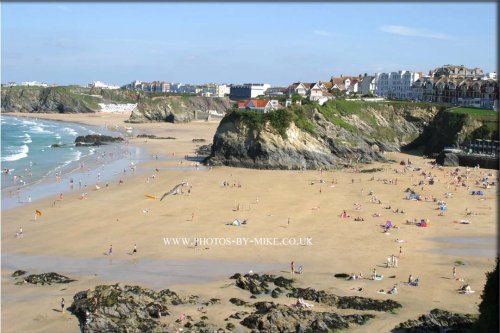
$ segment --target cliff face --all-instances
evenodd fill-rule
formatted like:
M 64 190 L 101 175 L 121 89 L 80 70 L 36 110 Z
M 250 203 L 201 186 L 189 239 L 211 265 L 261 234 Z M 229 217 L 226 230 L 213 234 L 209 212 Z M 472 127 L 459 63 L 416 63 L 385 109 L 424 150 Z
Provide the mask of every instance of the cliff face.
M 295 106 L 290 109 L 275 111 L 273 116 L 243 114 L 250 111 L 233 111 L 222 120 L 214 137 L 211 154 L 207 161 L 211 164 L 264 169 L 299 169 L 303 168 L 314 169 L 328 169 L 347 165 L 354 162 L 365 163 L 384 160 L 383 151 L 397 151 L 403 146 L 413 141 L 422 133 L 423 129 L 439 110 L 434 107 L 406 106 L 359 104 L 353 109 L 352 105 L 335 102 L 322 107 L 313 105 L 299 107 Z M 289 124 L 285 121 L 275 122 L 275 118 L 290 119 Z
M 101 111 L 101 105 L 111 104 L 134 104 L 138 106 L 131 112 L 130 122 L 162 121 L 175 122 L 187 122 L 197 118 L 207 119 L 210 111 L 215 111 L 222 116 L 227 109 L 231 107 L 231 101 L 227 98 L 213 98 L 193 96 L 157 96 L 135 91 L 123 90 L 109 90 L 97 88 L 85 88 L 73 86 L 65 87 L 14 87 L 2 89 L 1 98 L 2 112 L 84 113 Z
M 187 97 L 181 96 L 160 96 L 141 100 L 137 107 L 137 109 L 133 111 L 129 120 L 131 122 L 161 121 L 174 122 L 188 122 L 198 117 L 207 117 L 210 111 L 215 111 L 220 114 L 223 115 L 226 110 L 230 108 L 232 104 L 228 98 L 215 98 L 192 96 Z
M 83 113 L 100 111 L 99 103 L 136 103 L 142 98 L 144 98 L 143 94 L 129 91 L 119 90 L 112 90 L 83 88 L 75 86 L 67 86 L 63 87 L 15 87 L 2 89 L 1 96 L 1 106 L 3 112 L 19 112 L 62 113 Z
M 474 139 L 487 139 L 498 140 L 498 114 L 492 111 L 485 111 L 484 115 L 456 112 L 451 109 L 439 112 L 425 128 L 421 135 L 413 142 L 409 146 L 409 148 L 424 147 L 423 153 L 429 155 L 441 152 L 444 147 L 451 146 L 460 145 Z

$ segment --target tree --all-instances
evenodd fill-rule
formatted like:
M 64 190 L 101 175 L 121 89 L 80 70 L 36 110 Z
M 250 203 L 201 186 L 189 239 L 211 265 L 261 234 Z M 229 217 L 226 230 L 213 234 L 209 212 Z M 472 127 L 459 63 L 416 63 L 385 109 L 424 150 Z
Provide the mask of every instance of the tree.
M 292 98 L 292 102 L 295 103 L 297 101 L 302 101 L 303 97 L 301 95 L 297 94 L 293 94 L 291 98 Z
M 499 290 L 498 286 L 499 282 L 499 265 L 498 258 L 497 256 L 496 267 L 492 272 L 485 273 L 487 278 L 483 292 L 481 296 L 482 300 L 479 306 L 480 315 L 475 325 L 475 332 L 480 333 L 499 333 Z

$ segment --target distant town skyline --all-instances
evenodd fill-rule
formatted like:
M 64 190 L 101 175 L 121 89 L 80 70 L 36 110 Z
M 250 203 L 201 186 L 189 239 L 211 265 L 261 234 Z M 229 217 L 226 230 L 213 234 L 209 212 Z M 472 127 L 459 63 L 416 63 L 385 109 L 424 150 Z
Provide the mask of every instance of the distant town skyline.
M 98 80 L 111 84 L 123 85 L 134 80 L 152 81 L 157 80 L 197 84 L 210 82 L 227 83 L 265 82 L 277 86 L 299 81 L 310 82 L 329 80 L 331 76 L 367 74 L 405 70 L 426 72 L 446 64 L 462 65 L 481 68 L 486 72 L 497 72 L 496 3 L 351 3 L 272 3 L 172 3 L 1 3 L 1 38 L 2 82 L 40 81 L 61 84 L 84 84 Z

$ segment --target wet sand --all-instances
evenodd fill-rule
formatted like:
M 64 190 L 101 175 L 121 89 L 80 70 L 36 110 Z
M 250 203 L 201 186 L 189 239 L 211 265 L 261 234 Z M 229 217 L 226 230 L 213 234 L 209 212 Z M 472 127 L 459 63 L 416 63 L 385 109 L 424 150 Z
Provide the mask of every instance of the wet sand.
M 364 168 L 383 167 L 384 171 L 373 173 L 353 173 L 349 170 L 333 171 L 269 171 L 219 167 L 213 169 L 197 167 L 182 158 L 185 154 L 193 155 L 197 144 L 192 139 L 205 139 L 210 144 L 217 127 L 217 122 L 196 122 L 188 124 L 124 124 L 125 115 L 99 115 L 38 115 L 45 117 L 98 125 L 131 126 L 134 133 L 176 137 L 176 140 L 131 139 L 131 143 L 139 145 L 152 155 L 158 154 L 160 158 L 140 164 L 141 173 L 127 178 L 123 184 L 112 182 L 108 188 L 89 192 L 88 199 L 79 201 L 78 193 L 68 193 L 59 205 L 52 207 L 54 198 L 46 198 L 2 213 L 2 255 L 8 256 L 8 264 L 2 274 L 2 332 L 69 332 L 72 323 L 77 330 L 76 318 L 53 311 L 64 296 L 69 307 L 74 293 L 93 287 L 99 283 L 114 283 L 115 276 L 91 276 L 92 269 L 74 271 L 57 265 L 58 274 L 75 273 L 80 281 L 62 286 L 15 286 L 7 274 L 15 269 L 31 271 L 43 268 L 21 260 L 35 256 L 73 258 L 77 262 L 106 261 L 109 244 L 113 245 L 113 261 L 124 267 L 131 259 L 129 254 L 135 243 L 138 248 L 137 261 L 145 263 L 149 276 L 143 285 L 156 287 L 163 277 L 154 278 L 154 274 L 168 274 L 164 267 L 154 272 L 158 262 L 202 263 L 206 271 L 186 270 L 187 275 L 205 277 L 204 281 L 186 278 L 183 284 L 172 274 L 163 286 L 182 293 L 222 298 L 238 297 L 248 301 L 249 293 L 230 285 L 226 267 L 218 271 L 218 264 L 205 265 L 206 261 L 258 263 L 236 268 L 257 271 L 262 264 L 272 272 L 289 277 L 289 263 L 304 267 L 304 274 L 295 276 L 298 286 L 325 290 L 340 295 L 358 295 L 381 299 L 394 298 L 404 305 L 398 314 L 377 314 L 377 319 L 348 332 L 388 332 L 398 323 L 436 308 L 465 313 L 476 313 L 487 271 L 494 268 L 494 256 L 472 251 L 446 253 L 448 249 L 466 248 L 471 245 L 430 240 L 435 237 L 458 238 L 497 237 L 497 189 L 485 190 L 485 197 L 470 196 L 465 188 L 447 188 L 453 168 L 431 169 L 421 157 L 395 153 L 385 155 L 396 161 L 410 159 L 423 170 L 403 174 L 393 171 L 404 168 L 397 163 L 375 163 Z M 168 246 L 164 242 L 163 237 L 258 238 L 262 237 L 311 238 L 312 246 Z M 447 202 L 448 210 L 440 217 L 436 202 L 404 200 L 408 186 L 426 197 L 434 196 Z M 386 277 L 383 281 L 344 281 L 332 277 L 336 273 L 362 273 L 368 277 L 374 268 Z M 163 201 L 148 199 L 143 195 L 150 194 L 158 197 L 182 181 L 187 181 L 192 187 L 190 193 L 166 197 Z M 470 295 L 460 295 L 455 291 L 463 283 L 452 279 L 452 267 L 457 259 L 467 264 L 457 267 L 457 272 L 477 293 Z M 238 309 L 224 302 L 209 314 L 210 320 L 225 326 L 223 319 Z M 435 185 L 416 186 L 424 170 L 438 175 Z M 404 249 L 397 268 L 385 268 L 385 260 L 390 254 L 398 255 L 400 246 Z M 414 218 L 431 220 L 430 226 L 422 229 L 404 222 Z M 377 290 L 391 288 L 396 283 L 400 283 L 398 296 L 380 295 Z M 403 285 L 410 274 L 421 279 L 419 288 Z M 400 227 L 385 235 L 380 226 L 388 220 Z M 123 282 L 133 282 L 132 268 L 123 270 Z M 226 226 L 236 218 L 249 223 L 238 227 Z M 16 295 L 28 295 L 35 298 L 31 303 L 22 302 Z M 381 205 L 370 202 L 370 190 L 382 201 Z M 13 237 L 19 226 L 23 226 L 24 238 Z M 34 209 L 43 210 L 43 216 L 33 221 Z M 346 219 L 338 217 L 344 209 L 351 215 Z M 362 294 L 350 291 L 354 287 L 364 287 Z M 471 220 L 469 225 L 453 223 L 462 219 Z M 281 298 L 273 301 L 294 303 L 293 299 Z M 396 179 L 398 184 L 385 184 L 382 180 Z M 366 221 L 360 222 L 352 220 L 359 214 Z M 444 198 L 444 192 L 453 192 L 453 198 Z M 466 216 L 465 207 L 477 215 Z M 392 212 L 397 208 L 405 210 L 404 214 Z M 195 309 L 178 309 L 197 314 Z M 355 209 L 354 203 L 362 204 L 359 211 Z M 471 180 L 471 190 L 477 189 Z M 379 212 L 382 217 L 371 217 Z M 175 273 L 184 274 L 182 268 Z

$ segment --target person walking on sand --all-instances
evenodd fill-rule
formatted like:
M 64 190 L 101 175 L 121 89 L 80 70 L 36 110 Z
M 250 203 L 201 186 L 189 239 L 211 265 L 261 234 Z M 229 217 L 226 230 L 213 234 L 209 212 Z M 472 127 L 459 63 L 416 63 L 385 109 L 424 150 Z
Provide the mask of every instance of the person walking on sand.
M 290 217 L 288 217 L 287 226 L 291 225 L 290 224 Z
M 386 262 L 386 268 L 392 267 L 390 266 L 392 265 L 391 262 L 392 264 L 391 257 L 392 256 L 388 256 Z
M 400 246 L 399 251 L 399 257 L 403 256 L 402 255 L 402 246 Z
M 290 265 L 291 269 L 291 274 L 294 274 L 295 270 L 294 272 L 294 261 L 292 261 Z
M 137 247 L 135 243 L 134 246 L 132 254 L 136 254 L 137 252 Z
M 454 265 L 453 270 L 453 277 L 456 281 L 457 280 L 456 275 L 456 268 Z
M 61 309 L 61 313 L 64 314 L 65 308 L 65 302 L 64 298 L 62 298 L 60 303 Z
M 108 250 L 108 256 L 111 256 L 113 251 L 112 245 L 111 244 Z

